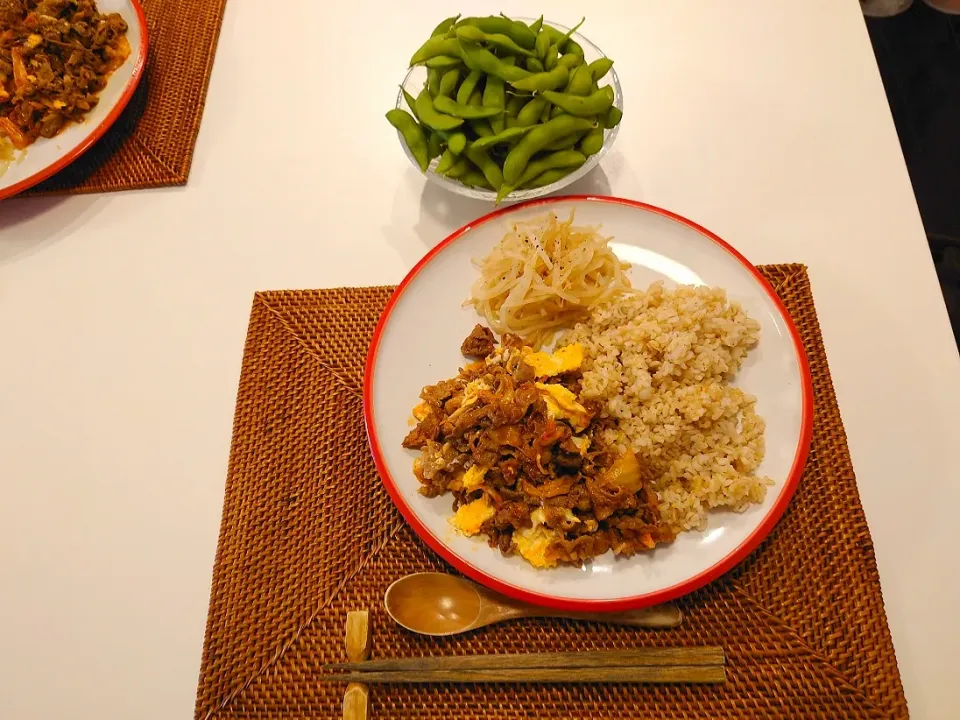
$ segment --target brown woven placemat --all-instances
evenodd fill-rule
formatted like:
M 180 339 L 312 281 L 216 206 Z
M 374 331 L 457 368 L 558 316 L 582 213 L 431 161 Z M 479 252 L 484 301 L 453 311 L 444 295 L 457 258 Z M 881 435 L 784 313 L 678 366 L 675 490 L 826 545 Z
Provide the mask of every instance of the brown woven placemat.
M 818 718 L 824 720 L 908 717 L 884 610 L 871 539 L 863 513 L 823 347 L 806 270 L 798 264 L 761 267 L 782 298 L 801 332 L 813 374 L 815 395 L 815 431 L 807 468 L 787 513 L 759 549 L 728 575 L 679 601 L 687 618 L 678 630 L 649 631 L 553 620 L 532 620 L 486 628 L 472 634 L 439 640 L 416 636 L 394 626 L 382 609 L 383 592 L 392 581 L 412 571 L 449 570 L 405 525 L 381 485 L 368 451 L 361 411 L 362 368 L 370 335 L 391 289 L 375 288 L 257 293 L 255 297 L 244 356 L 196 710 L 196 718 L 339 718 L 344 686 L 317 683 L 320 664 L 344 660 L 343 637 L 346 611 L 371 609 L 375 657 L 614 648 L 632 646 L 723 645 L 728 657 L 728 683 L 718 686 L 577 685 L 573 686 L 462 685 L 373 686 L 371 718 L 450 720 L 625 718 Z
M 186 184 L 205 102 L 226 0 L 141 0 L 147 20 L 149 39 L 149 53 L 143 76 L 127 107 L 115 123 L 93 147 L 72 164 L 25 194 L 87 193 L 136 189 Z

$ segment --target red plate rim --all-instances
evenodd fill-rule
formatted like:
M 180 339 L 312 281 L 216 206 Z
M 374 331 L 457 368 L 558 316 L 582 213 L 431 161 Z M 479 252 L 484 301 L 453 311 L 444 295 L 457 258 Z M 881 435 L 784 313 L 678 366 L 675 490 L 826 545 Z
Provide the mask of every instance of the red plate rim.
M 747 557 L 771 531 L 785 511 L 798 485 L 810 448 L 813 423 L 813 398 L 812 379 L 800 336 L 785 306 L 770 284 L 742 254 L 715 234 L 680 215 L 643 202 L 608 196 L 588 195 L 570 195 L 535 199 L 489 213 L 455 231 L 432 249 L 413 268 L 396 288 L 385 307 L 374 331 L 365 366 L 363 393 L 364 418 L 372 454 L 383 485 L 407 522 L 428 545 L 458 571 L 487 587 L 519 600 L 556 609 L 578 611 L 619 611 L 642 608 L 671 600 L 691 592 L 720 577 Z M 783 319 L 792 338 L 803 383 L 801 434 L 790 472 L 784 484 L 784 490 L 754 531 L 732 552 L 708 569 L 680 583 L 654 592 L 610 600 L 573 599 L 533 592 L 505 582 L 474 566 L 448 549 L 419 519 L 403 498 L 386 465 L 373 421 L 373 399 L 374 369 L 383 332 L 394 308 L 408 286 L 424 267 L 445 248 L 476 227 L 517 210 L 568 201 L 608 203 L 629 206 L 664 216 L 695 230 L 719 245 L 748 270 L 768 295 Z
M 49 178 L 75 161 L 95 144 L 115 122 L 128 104 L 140 82 L 145 67 L 149 46 L 148 30 L 144 11 L 139 0 L 129 0 L 134 8 L 141 35 L 140 47 L 132 74 L 118 101 L 103 120 L 83 139 L 79 145 L 62 157 L 28 177 L 6 188 L 0 189 L 0 200 L 14 196 Z

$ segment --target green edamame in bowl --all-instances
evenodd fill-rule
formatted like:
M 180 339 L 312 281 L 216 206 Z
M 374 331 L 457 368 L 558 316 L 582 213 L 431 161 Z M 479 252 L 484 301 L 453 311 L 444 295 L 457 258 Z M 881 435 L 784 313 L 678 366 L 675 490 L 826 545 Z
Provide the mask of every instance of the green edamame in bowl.
M 463 18 L 459 16 L 443 20 L 410 59 L 410 68 L 398 94 L 395 108 L 386 113 L 388 121 L 396 128 L 407 157 L 432 181 L 462 195 L 490 201 L 524 200 L 549 194 L 576 181 L 595 167 L 617 137 L 624 99 L 612 61 L 585 37 L 573 29 L 542 19 L 509 19 L 503 16 Z

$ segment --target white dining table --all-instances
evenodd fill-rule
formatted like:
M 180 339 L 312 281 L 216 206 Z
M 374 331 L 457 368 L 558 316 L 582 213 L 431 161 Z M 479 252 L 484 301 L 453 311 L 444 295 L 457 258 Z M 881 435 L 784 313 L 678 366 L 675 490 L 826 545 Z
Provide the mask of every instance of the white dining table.
M 345 3 L 232 1 L 227 8 L 190 179 L 185 187 L 97 195 L 14 199 L 0 203 L 0 718 L 7 720 L 183 719 L 193 715 L 243 344 L 254 290 L 395 284 L 437 241 L 491 208 L 429 184 L 409 163 L 383 113 L 393 105 L 408 57 L 440 19 L 456 12 L 539 16 L 544 3 L 355 0 Z M 909 179 L 858 3 L 853 0 L 684 0 L 601 3 L 554 0 L 548 17 L 568 25 L 588 15 L 582 31 L 614 59 L 625 94 L 625 113 L 618 141 L 597 169 L 569 190 L 634 198 L 675 211 L 718 233 L 755 263 L 800 262 L 808 266 L 825 344 L 876 553 L 890 627 L 912 717 L 953 719 L 960 710 L 955 648 L 960 647 L 960 576 L 956 518 L 960 502 L 960 363 Z

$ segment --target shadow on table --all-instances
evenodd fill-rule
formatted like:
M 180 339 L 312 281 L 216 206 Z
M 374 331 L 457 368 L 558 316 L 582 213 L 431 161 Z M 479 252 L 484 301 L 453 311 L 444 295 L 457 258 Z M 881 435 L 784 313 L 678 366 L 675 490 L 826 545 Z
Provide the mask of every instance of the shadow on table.
M 22 257 L 28 256 L 70 235 L 75 228 L 88 220 L 95 211 L 100 199 L 95 196 L 61 196 L 49 197 L 15 198 L 4 201 L 0 221 L 0 264 L 9 264 Z M 72 202 L 66 204 L 68 197 Z
M 611 186 L 608 177 L 604 171 L 602 166 L 599 165 L 589 173 L 555 195 L 611 195 Z

